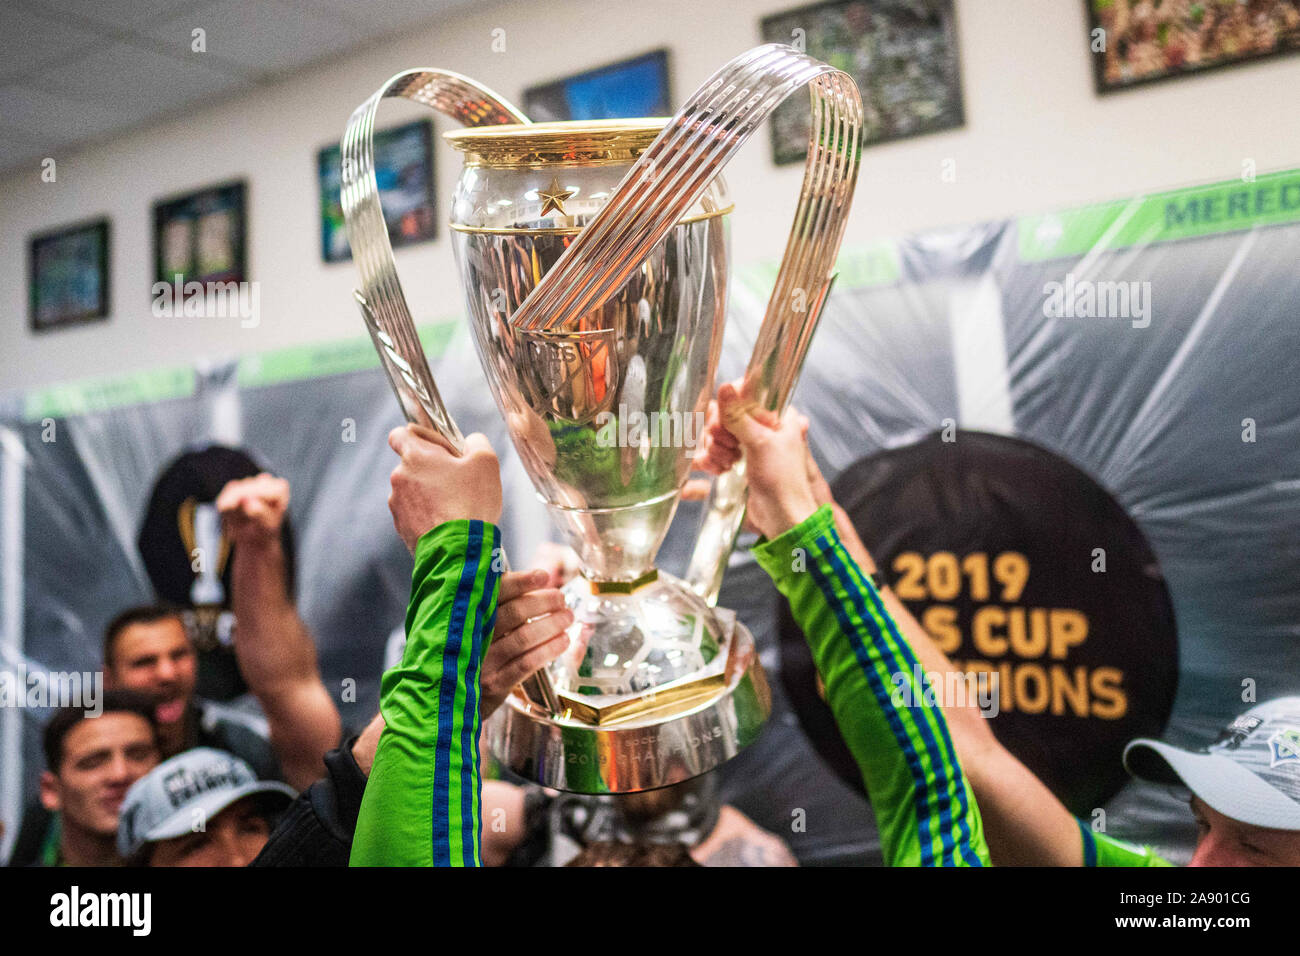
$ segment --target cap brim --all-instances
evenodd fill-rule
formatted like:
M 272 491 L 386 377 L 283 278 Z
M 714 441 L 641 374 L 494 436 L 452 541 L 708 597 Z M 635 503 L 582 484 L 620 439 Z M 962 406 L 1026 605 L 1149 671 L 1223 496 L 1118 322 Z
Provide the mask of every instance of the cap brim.
M 296 798 L 297 793 L 287 785 L 274 781 L 255 781 L 236 788 L 212 793 L 179 809 L 176 813 L 162 821 L 142 836 L 132 852 L 147 844 L 179 837 L 194 831 L 195 812 L 200 811 L 199 820 L 208 821 L 237 802 L 249 796 L 266 796 L 275 806 L 275 811 L 284 809 Z
M 1126 769 L 1135 777 L 1155 783 L 1184 786 L 1218 813 L 1243 823 L 1269 829 L 1300 830 L 1300 805 L 1243 766 L 1219 754 L 1190 752 L 1156 740 L 1138 738 L 1126 747 L 1123 758 Z

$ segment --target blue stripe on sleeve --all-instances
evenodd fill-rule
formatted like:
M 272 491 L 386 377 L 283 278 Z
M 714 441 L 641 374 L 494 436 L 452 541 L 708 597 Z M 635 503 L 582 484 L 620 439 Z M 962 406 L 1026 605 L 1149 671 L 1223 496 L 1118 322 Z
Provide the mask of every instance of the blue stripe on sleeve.
M 1083 856 L 1083 866 L 1088 867 L 1097 867 L 1098 851 L 1095 838 L 1089 827 L 1081 820 L 1076 817 L 1076 821 L 1082 834 Z
M 887 626 L 904 659 L 906 672 L 910 674 L 919 669 L 918 662 L 912 650 L 899 632 L 891 616 L 878 595 L 864 585 L 851 593 L 858 595 L 865 591 Z M 983 866 L 971 843 L 971 834 L 967 814 L 968 808 L 965 787 L 957 787 L 958 821 L 961 838 L 960 851 L 968 866 Z M 937 721 L 945 758 L 944 771 L 940 778 L 947 782 L 947 768 L 960 766 L 955 747 L 952 742 L 946 720 L 941 718 Z M 933 746 L 933 740 L 930 735 L 928 725 L 923 721 L 918 721 L 929 745 Z
M 933 794 L 939 801 L 942 853 L 941 865 L 956 864 L 953 854 L 956 849 L 952 832 L 953 813 L 951 800 L 939 794 L 946 794 L 952 782 L 949 772 L 948 753 L 940 748 L 926 720 L 922 717 L 915 721 L 923 740 L 935 766 L 936 782 L 941 790 Z M 818 544 L 827 549 L 828 559 L 871 634 L 872 639 L 880 648 L 883 656 L 887 654 L 887 643 L 873 616 L 867 607 L 863 597 L 864 587 L 856 585 L 839 555 L 824 534 L 818 538 Z M 902 658 L 902 667 L 895 666 L 892 672 L 912 675 L 917 668 L 909 647 L 896 630 L 891 629 L 891 634 Z M 969 831 L 965 818 L 966 811 L 964 787 L 960 787 L 956 795 L 960 816 L 959 828 L 963 833 L 963 846 L 969 846 Z M 879 610 L 885 622 L 891 621 L 887 611 L 882 606 Z M 964 853 L 969 865 L 980 865 L 977 858 L 973 861 Z M 898 665 L 898 659 L 889 654 L 888 661 Z
M 435 757 L 432 816 L 432 858 L 434 866 L 450 866 L 449 814 L 450 766 L 451 742 L 455 694 L 458 681 L 458 661 L 462 636 L 477 573 L 481 552 L 481 529 L 478 535 L 469 534 L 465 563 L 458 584 L 448 627 L 448 635 L 443 653 L 439 692 L 438 733 Z
M 462 754 L 466 756 L 461 776 L 462 861 L 464 866 L 478 866 L 479 855 L 477 851 L 480 835 L 474 821 L 474 806 L 480 796 L 478 738 L 476 731 L 480 689 L 479 680 L 466 681 L 464 709 L 462 715 Z M 492 595 L 495 572 L 489 563 L 481 593 L 475 609 L 471 666 L 482 661 L 484 629 L 483 624 L 484 613 Z M 470 534 L 478 540 L 480 554 L 483 549 L 484 524 L 481 520 L 470 521 Z
M 913 779 L 913 803 L 918 824 L 921 855 L 920 866 L 930 866 L 934 864 L 932 845 L 929 827 L 930 812 L 927 789 L 924 784 L 924 776 L 916 754 L 893 706 L 887 690 L 882 684 L 871 663 L 869 654 L 852 623 L 848 618 L 832 583 L 822 572 L 816 561 L 812 561 L 808 566 L 828 605 L 835 615 L 843 632 L 850 642 L 859 665 L 878 704 L 885 716 L 892 732 L 905 757 L 906 764 Z

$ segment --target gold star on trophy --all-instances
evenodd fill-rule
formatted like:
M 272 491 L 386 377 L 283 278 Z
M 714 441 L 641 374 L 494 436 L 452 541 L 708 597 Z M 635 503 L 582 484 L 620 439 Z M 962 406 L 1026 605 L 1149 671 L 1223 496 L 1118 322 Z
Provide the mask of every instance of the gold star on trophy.
M 553 210 L 557 211 L 562 215 L 568 215 L 562 205 L 563 201 L 568 199 L 574 194 L 574 190 L 563 190 L 559 183 L 557 178 L 553 176 L 551 184 L 544 190 L 539 190 L 538 195 L 544 202 L 539 216 L 545 216 Z

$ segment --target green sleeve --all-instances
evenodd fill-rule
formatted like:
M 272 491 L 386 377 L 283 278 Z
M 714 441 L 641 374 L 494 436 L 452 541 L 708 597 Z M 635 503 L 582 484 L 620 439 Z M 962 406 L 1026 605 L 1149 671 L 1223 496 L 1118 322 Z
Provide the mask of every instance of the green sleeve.
M 1175 865 L 1162 858 L 1149 846 L 1137 846 L 1094 831 L 1082 821 L 1077 821 L 1081 830 L 1085 866 L 1104 867 L 1170 867 Z
M 494 625 L 499 576 L 495 556 L 501 536 L 495 525 L 460 519 L 442 524 L 424 535 L 417 544 L 410 602 L 406 620 L 407 641 L 402 661 L 382 676 L 380 706 L 386 724 L 363 796 L 350 858 L 352 866 L 480 866 L 480 812 L 479 697 L 481 660 Z
M 824 506 L 806 520 L 775 539 L 761 542 L 754 550 L 757 559 L 787 600 L 809 643 L 839 729 L 860 768 L 880 830 L 887 865 L 980 866 L 990 862 L 977 805 L 959 763 L 941 707 L 927 703 L 919 665 L 874 588 L 842 545 L 829 506 Z

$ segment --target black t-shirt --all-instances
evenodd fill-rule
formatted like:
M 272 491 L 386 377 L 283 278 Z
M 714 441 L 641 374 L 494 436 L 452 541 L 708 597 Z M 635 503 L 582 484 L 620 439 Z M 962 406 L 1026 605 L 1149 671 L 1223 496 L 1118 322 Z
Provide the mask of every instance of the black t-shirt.
M 367 779 L 351 753 L 357 737 L 352 737 L 341 747 L 325 754 L 326 776 L 312 784 L 285 812 L 260 854 L 248 865 L 256 867 L 344 867 L 348 865 L 355 828 Z
M 221 703 L 195 698 L 193 705 L 192 736 L 185 749 L 200 746 L 226 751 L 248 763 L 258 779 L 283 781 L 283 772 L 269 739 L 269 732 L 265 718 Z

